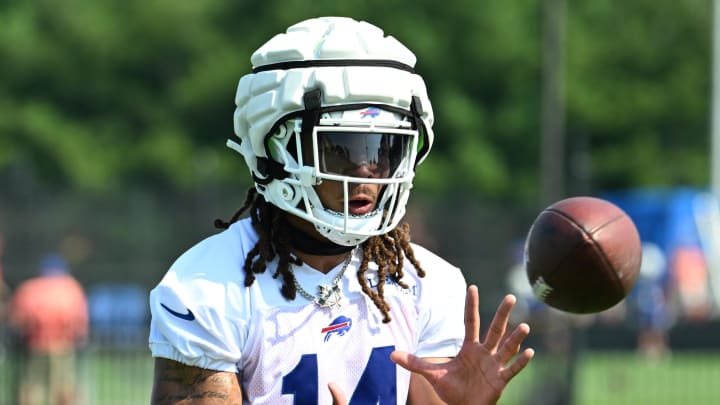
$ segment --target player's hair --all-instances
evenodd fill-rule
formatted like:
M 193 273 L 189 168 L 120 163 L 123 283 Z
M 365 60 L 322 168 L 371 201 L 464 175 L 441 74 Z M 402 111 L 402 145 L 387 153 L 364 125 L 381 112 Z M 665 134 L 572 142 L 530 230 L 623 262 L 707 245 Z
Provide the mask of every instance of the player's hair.
M 245 273 L 245 286 L 251 286 L 255 280 L 255 274 L 264 273 L 268 263 L 278 256 L 278 267 L 272 278 L 282 277 L 281 293 L 287 300 L 294 300 L 297 292 L 294 275 L 290 268 L 291 264 L 298 265 L 302 264 L 301 260 L 292 253 L 286 213 L 273 205 L 265 201 L 264 197 L 251 187 L 242 206 L 227 223 L 220 219 L 215 219 L 215 227 L 225 229 L 235 222 L 249 209 L 252 225 L 259 236 L 259 240 L 246 257 L 243 269 Z M 402 280 L 404 259 L 407 258 L 416 269 L 421 278 L 426 274 L 415 257 L 410 242 L 410 226 L 405 222 L 386 234 L 372 237 L 361 244 L 363 255 L 357 277 L 363 292 L 368 295 L 382 314 L 384 324 L 391 321 L 389 313 L 390 308 L 384 298 L 384 288 L 388 277 L 402 288 L 409 288 Z M 377 293 L 371 289 L 365 276 L 370 261 L 374 261 L 378 266 L 378 274 Z

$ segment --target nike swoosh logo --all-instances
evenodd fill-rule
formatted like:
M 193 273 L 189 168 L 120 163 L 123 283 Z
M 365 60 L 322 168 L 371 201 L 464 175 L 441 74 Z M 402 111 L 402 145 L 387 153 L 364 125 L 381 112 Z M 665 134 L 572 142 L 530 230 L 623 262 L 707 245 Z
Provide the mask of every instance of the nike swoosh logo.
M 171 314 L 181 319 L 189 321 L 194 321 L 195 317 L 193 313 L 190 309 L 187 309 L 187 313 L 180 313 L 175 311 L 168 307 L 164 304 L 161 303 L 160 305 Z

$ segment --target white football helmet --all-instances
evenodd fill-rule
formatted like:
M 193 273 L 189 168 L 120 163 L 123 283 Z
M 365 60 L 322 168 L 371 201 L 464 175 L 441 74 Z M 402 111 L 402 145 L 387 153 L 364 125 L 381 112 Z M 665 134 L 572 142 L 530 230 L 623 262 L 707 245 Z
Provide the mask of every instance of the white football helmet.
M 288 212 L 311 222 L 320 233 L 336 244 L 354 246 L 374 235 L 383 234 L 393 229 L 403 217 L 416 167 L 426 156 L 433 142 L 433 114 L 423 79 L 414 72 L 415 56 L 406 47 L 371 24 L 341 17 L 323 17 L 304 21 L 290 27 L 286 33 L 277 35 L 258 49 L 252 56 L 253 71 L 241 78 L 237 89 L 234 129 L 241 142 L 228 141 L 228 146 L 242 154 L 255 182 L 256 189 L 267 201 Z M 383 189 L 372 212 L 362 215 L 352 215 L 349 211 L 348 193 L 354 184 L 382 184 Z M 343 185 L 345 199 L 343 212 L 328 210 L 323 204 L 313 187 L 324 181 L 337 181 Z M 370 162 L 375 165 L 371 176 L 354 177 L 351 168 Z

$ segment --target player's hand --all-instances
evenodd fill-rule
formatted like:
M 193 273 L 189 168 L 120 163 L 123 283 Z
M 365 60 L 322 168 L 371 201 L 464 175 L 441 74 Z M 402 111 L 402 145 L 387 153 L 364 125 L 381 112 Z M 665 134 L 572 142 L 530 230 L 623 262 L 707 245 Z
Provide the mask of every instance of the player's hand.
M 333 399 L 333 405 L 347 405 L 347 400 L 344 394 L 340 388 L 337 384 L 330 382 L 328 386 Z
M 506 336 L 507 323 L 512 309 L 517 301 L 513 295 L 507 295 L 500 304 L 491 323 L 485 341 L 479 342 L 480 326 L 478 291 L 476 286 L 468 287 L 465 309 L 465 338 L 462 348 L 456 357 L 445 363 L 431 363 L 409 353 L 397 351 L 391 354 L 391 359 L 399 365 L 426 378 L 441 399 L 451 405 L 470 404 L 495 404 L 510 380 L 526 367 L 534 355 L 533 349 L 528 348 L 521 352 L 514 361 L 510 362 L 518 353 L 522 343 L 529 333 L 529 326 L 524 323 L 518 325 L 512 333 Z

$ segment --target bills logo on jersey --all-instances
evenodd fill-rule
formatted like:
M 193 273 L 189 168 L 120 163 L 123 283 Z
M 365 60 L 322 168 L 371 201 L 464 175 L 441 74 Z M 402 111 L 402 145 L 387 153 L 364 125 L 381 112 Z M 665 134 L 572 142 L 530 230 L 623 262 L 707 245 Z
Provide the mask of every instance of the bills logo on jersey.
M 332 335 L 344 336 L 350 329 L 352 324 L 352 320 L 344 316 L 340 316 L 332 321 L 328 326 L 321 329 L 321 333 L 326 333 L 324 340 L 326 343 Z
M 381 111 L 379 108 L 374 107 L 370 107 L 365 110 L 361 112 L 360 113 L 361 118 L 369 117 L 372 118 L 376 118 L 380 115 Z

